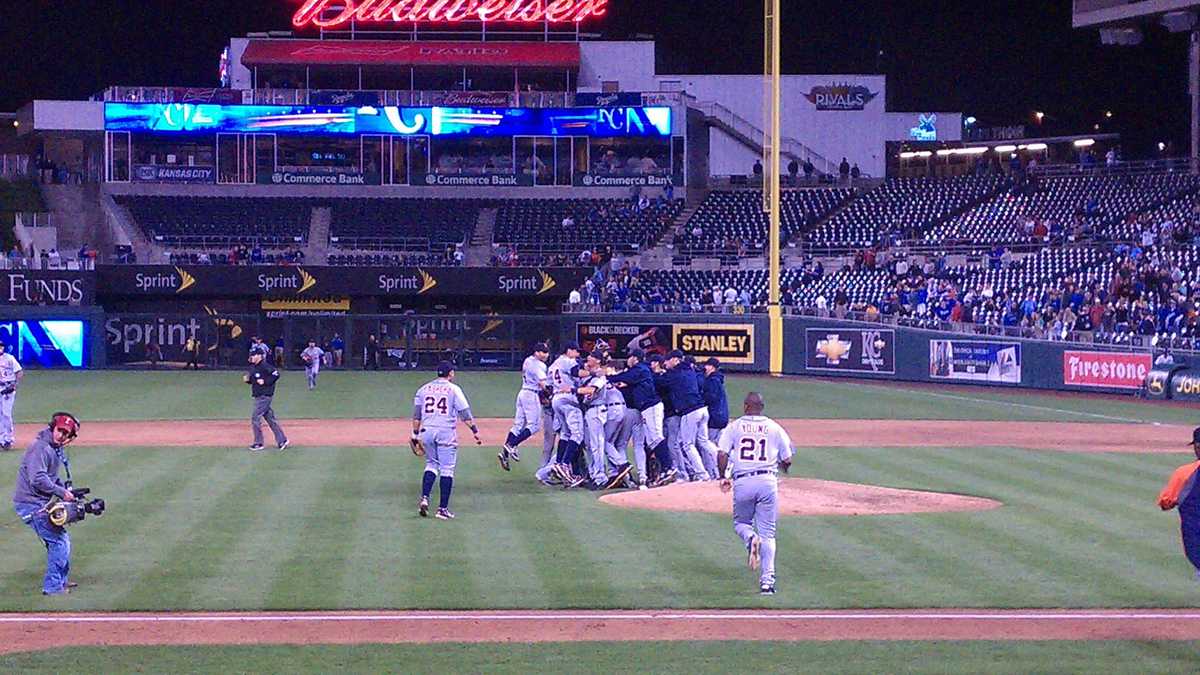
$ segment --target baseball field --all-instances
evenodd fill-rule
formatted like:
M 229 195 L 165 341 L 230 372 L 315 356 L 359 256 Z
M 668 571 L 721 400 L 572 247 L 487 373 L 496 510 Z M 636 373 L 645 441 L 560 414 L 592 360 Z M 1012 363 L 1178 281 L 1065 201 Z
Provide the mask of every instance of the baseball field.
M 763 598 L 713 485 L 673 487 L 638 499 L 548 488 L 533 481 L 541 437 L 530 439 L 511 474 L 501 471 L 494 457 L 511 419 L 517 375 L 463 373 L 458 377 L 482 426 L 485 446 L 462 445 L 451 522 L 419 518 L 415 509 L 423 465 L 407 449 L 412 393 L 430 374 L 325 372 L 316 392 L 305 391 L 302 373 L 287 373 L 274 406 L 294 444 L 284 452 L 248 453 L 250 398 L 237 373 L 30 372 L 16 404 L 21 448 L 55 409 L 71 410 L 84 424 L 71 453 L 74 479 L 108 502 L 108 514 L 73 526 L 72 580 L 81 584 L 70 596 L 45 598 L 38 593 L 46 553 L 15 515 L 0 520 L 0 669 L 8 671 L 381 671 L 518 672 L 606 671 L 779 672 L 1192 672 L 1200 658 L 1200 583 L 1180 551 L 1177 515 L 1160 513 L 1154 499 L 1171 471 L 1188 460 L 1195 410 L 1126 398 L 739 376 L 727 379 L 731 408 L 752 388 L 766 395 L 767 414 L 785 423 L 799 451 L 785 486 L 796 507 L 779 524 L 778 595 Z M 916 506 L 922 497 L 943 501 L 967 497 L 983 506 L 949 510 Z M 0 453 L 0 476 L 14 476 L 21 453 Z

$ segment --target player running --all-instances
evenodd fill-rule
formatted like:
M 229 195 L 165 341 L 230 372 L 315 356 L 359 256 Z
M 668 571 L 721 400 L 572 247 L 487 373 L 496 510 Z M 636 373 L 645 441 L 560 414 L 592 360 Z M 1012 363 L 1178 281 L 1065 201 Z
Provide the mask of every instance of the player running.
M 542 429 L 542 407 L 539 395 L 547 386 L 548 374 L 546 362 L 549 357 L 549 346 L 545 343 L 538 343 L 534 346 L 533 354 L 525 359 L 522 368 L 522 386 L 516 398 L 516 408 L 513 425 L 498 456 L 499 463 L 505 471 L 510 471 L 510 461 L 520 461 L 518 445 Z
M 419 502 L 419 516 L 428 517 L 429 499 L 434 483 L 440 479 L 439 507 L 434 517 L 445 521 L 456 517 L 449 509 L 458 449 L 456 426 L 460 419 L 467 424 L 473 435 L 477 445 L 483 445 L 466 397 L 460 386 L 453 383 L 455 372 L 453 364 L 443 361 L 438 365 L 437 378 L 419 388 L 414 398 L 413 424 L 410 445 L 415 455 L 425 458 L 426 464 L 422 482 L 422 495 Z
M 793 453 L 790 438 L 781 426 L 763 415 L 765 406 L 762 395 L 751 391 L 744 400 L 744 416 L 735 421 L 722 432 L 719 443 L 718 469 L 723 477 L 719 485 L 723 493 L 733 489 L 733 514 L 735 531 L 744 541 L 748 551 L 748 565 L 753 569 L 760 569 L 760 594 L 775 595 L 776 524 L 778 515 L 778 470 L 788 471 Z
M 322 361 L 325 356 L 325 351 L 318 347 L 315 340 L 308 340 L 308 346 L 301 353 L 301 357 L 305 364 L 306 377 L 309 391 L 316 390 L 319 373 Z

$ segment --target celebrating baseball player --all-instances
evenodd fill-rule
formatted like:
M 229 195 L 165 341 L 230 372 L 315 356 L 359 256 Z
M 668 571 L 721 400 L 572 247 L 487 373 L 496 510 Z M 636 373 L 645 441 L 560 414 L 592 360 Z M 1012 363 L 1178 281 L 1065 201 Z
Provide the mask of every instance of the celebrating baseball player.
M 6 344 L 0 340 L 0 450 L 6 451 L 11 449 L 15 441 L 14 432 L 13 411 L 17 390 L 24 376 L 23 367 L 12 354 L 6 352 Z
M 533 354 L 525 359 L 522 368 L 522 386 L 516 398 L 516 408 L 513 425 L 498 456 L 501 467 L 506 471 L 510 470 L 510 461 L 520 461 L 518 446 L 542 428 L 542 408 L 539 395 L 546 388 L 548 376 L 546 362 L 549 357 L 549 346 L 545 343 L 539 343 L 534 346 Z
M 762 395 L 751 391 L 744 400 L 744 415 L 725 429 L 720 438 L 717 467 L 723 477 L 719 486 L 723 493 L 733 489 L 733 514 L 735 531 L 744 542 L 748 552 L 748 565 L 753 569 L 760 569 L 760 594 L 772 596 L 775 592 L 776 523 L 778 516 L 778 490 L 777 475 L 779 470 L 788 471 L 793 453 L 790 438 L 781 426 L 763 415 L 765 407 Z
M 548 370 L 548 378 L 553 391 L 551 403 L 559 433 L 556 463 L 551 469 L 551 473 L 565 485 L 578 485 L 582 482 L 574 473 L 572 469 L 584 440 L 583 431 L 584 424 L 583 413 L 577 398 L 577 387 L 579 382 L 580 366 L 578 362 L 579 348 L 578 343 L 570 342 L 565 345 L 563 354 L 558 357 Z
M 584 373 L 577 391 L 581 408 L 584 412 L 586 446 L 588 450 L 588 467 L 592 490 L 606 490 L 612 478 L 608 474 L 606 458 L 606 426 L 608 419 L 608 409 L 605 391 L 608 387 L 603 365 L 606 358 L 602 352 L 595 351 L 588 355 L 584 367 Z
M 269 352 L 261 349 L 252 349 L 249 358 L 251 366 L 249 372 L 243 376 L 243 381 L 250 385 L 254 405 L 251 418 L 253 441 L 249 448 L 253 452 L 263 451 L 263 437 L 261 426 L 264 420 L 272 431 L 278 449 L 282 451 L 288 447 L 289 442 L 282 428 L 278 423 L 272 408 L 272 403 L 277 382 L 280 376 L 278 370 L 270 364 L 268 358 Z
M 1180 467 L 1174 472 L 1159 496 L 1158 503 L 1162 510 L 1167 511 L 1178 507 L 1181 524 L 1182 543 L 1185 555 L 1196 570 L 1196 575 L 1200 579 L 1200 493 L 1195 489 L 1200 463 L 1200 427 L 1193 431 L 1192 449 L 1198 460 Z
M 454 383 L 455 373 L 453 363 L 441 362 L 438 367 L 437 378 L 420 387 L 415 395 L 410 444 L 414 455 L 425 458 L 425 469 L 422 480 L 422 488 L 418 511 L 420 516 L 427 517 L 432 489 L 435 482 L 440 482 L 439 507 L 434 517 L 451 521 L 455 516 L 449 508 L 458 450 L 457 423 L 461 418 L 471 431 L 478 446 L 482 444 L 467 398 L 461 388 Z
M 627 368 L 624 372 L 610 376 L 607 380 L 621 390 L 626 396 L 627 404 L 639 413 L 640 421 L 634 433 L 636 448 L 640 438 L 647 448 L 652 448 L 661 468 L 661 474 L 655 484 L 657 486 L 667 485 L 675 480 L 677 474 L 671 459 L 663 431 L 663 403 L 655 387 L 654 375 L 644 361 L 646 357 L 644 352 L 636 349 L 631 351 L 627 361 Z M 640 475 L 640 480 L 645 481 L 645 472 Z
M 318 377 L 322 361 L 325 356 L 325 351 L 318 347 L 315 340 L 309 340 L 307 348 L 301 352 L 301 357 L 305 364 L 306 375 L 308 384 L 309 391 L 316 390 Z
M 719 441 L 720 433 L 729 424 L 729 411 L 727 397 L 724 385 L 724 374 L 720 369 L 720 362 L 716 357 L 708 358 L 703 365 L 704 378 L 702 384 L 702 392 L 705 405 L 708 410 L 708 439 L 715 444 Z M 716 456 L 712 457 L 713 463 L 709 465 L 709 455 L 705 454 L 702 458 L 705 462 L 706 469 L 713 477 L 717 476 L 715 461 Z
M 626 404 L 626 398 L 622 391 L 610 382 L 606 382 L 603 392 L 607 410 L 607 419 L 604 430 L 605 440 L 605 449 L 609 462 L 614 468 L 614 474 L 605 488 L 614 489 L 621 487 L 634 487 L 631 476 L 631 470 L 626 449 L 633 435 L 634 427 L 640 419 L 638 412 Z M 635 457 L 641 457 L 638 461 L 639 476 L 645 478 L 645 456 L 644 447 L 637 447 L 635 451 Z M 605 374 L 616 374 L 615 369 L 609 368 Z

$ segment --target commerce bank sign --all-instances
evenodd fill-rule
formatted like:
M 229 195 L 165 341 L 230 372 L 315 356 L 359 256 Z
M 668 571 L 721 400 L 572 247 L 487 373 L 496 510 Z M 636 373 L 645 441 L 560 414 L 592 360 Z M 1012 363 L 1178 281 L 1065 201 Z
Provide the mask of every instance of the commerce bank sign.
M 470 21 L 506 23 L 578 23 L 590 18 L 604 16 L 607 12 L 608 0 L 305 0 L 293 17 L 292 23 L 297 29 L 307 28 L 334 29 L 356 24 L 460 23 Z

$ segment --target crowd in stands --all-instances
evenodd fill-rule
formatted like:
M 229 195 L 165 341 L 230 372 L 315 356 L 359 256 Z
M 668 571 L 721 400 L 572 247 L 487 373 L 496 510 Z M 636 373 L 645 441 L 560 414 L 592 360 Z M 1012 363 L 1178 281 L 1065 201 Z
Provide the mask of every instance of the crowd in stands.
M 572 199 L 502 200 L 498 205 L 494 236 L 494 243 L 520 252 L 532 250 L 541 253 L 576 255 L 585 248 L 591 249 L 606 244 L 627 253 L 639 250 L 655 243 L 672 227 L 682 209 L 682 201 L 673 199 L 669 193 L 653 197 L 641 193 L 629 199 Z
M 226 250 L 166 251 L 167 261 L 173 265 L 289 265 L 304 264 L 304 252 L 298 248 L 290 248 L 278 250 L 268 250 L 257 244 L 250 246 L 241 243 Z

